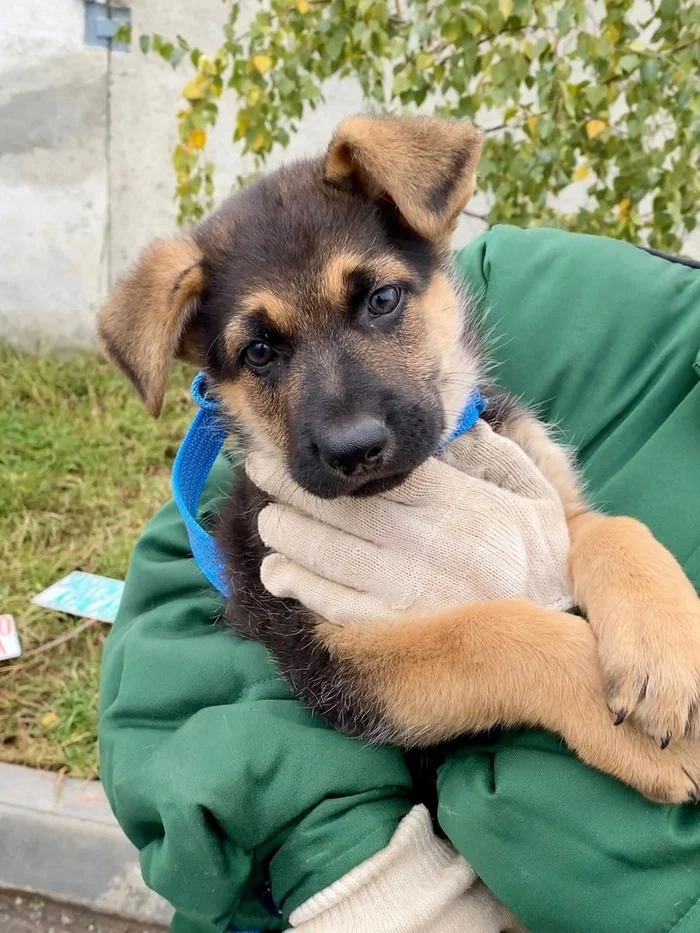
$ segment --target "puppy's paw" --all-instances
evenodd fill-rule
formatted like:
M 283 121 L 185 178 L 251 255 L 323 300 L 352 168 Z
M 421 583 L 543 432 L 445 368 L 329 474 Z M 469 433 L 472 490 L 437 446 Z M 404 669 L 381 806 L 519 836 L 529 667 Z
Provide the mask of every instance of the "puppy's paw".
M 666 750 L 662 750 L 657 742 L 637 726 L 631 718 L 616 728 L 612 725 L 601 695 L 599 711 L 593 703 L 584 718 L 571 717 L 562 731 L 562 736 L 583 761 L 606 773 L 613 775 L 652 801 L 664 804 L 700 803 L 700 743 L 678 741 Z
M 694 593 L 688 595 L 687 591 L 674 595 L 672 590 L 661 596 L 656 604 L 643 605 L 637 600 L 621 600 L 612 596 L 609 617 L 599 631 L 599 653 L 604 675 L 605 693 L 614 723 L 619 724 L 629 717 L 655 740 L 662 749 L 677 739 L 700 740 L 700 601 Z

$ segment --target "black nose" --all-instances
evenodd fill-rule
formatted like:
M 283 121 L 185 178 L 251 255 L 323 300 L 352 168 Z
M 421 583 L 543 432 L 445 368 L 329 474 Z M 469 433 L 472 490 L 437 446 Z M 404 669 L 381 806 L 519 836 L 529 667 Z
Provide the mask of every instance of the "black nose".
M 364 416 L 353 421 L 329 428 L 318 440 L 318 446 L 322 458 L 330 467 L 347 475 L 373 470 L 380 463 L 389 439 L 387 428 L 382 421 L 368 416 Z

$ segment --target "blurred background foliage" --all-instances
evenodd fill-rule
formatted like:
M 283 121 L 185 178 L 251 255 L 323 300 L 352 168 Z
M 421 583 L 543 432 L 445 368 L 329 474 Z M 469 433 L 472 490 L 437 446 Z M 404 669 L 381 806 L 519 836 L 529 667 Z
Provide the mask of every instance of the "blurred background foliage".
M 369 108 L 387 113 L 418 109 L 473 120 L 487 135 L 478 184 L 488 208 L 482 217 L 488 224 L 552 225 L 583 232 L 609 235 L 677 252 L 685 235 L 695 228 L 700 200 L 700 3 L 696 0 L 610 0 L 604 3 L 587 0 L 483 0 L 478 4 L 453 0 L 262 0 L 242 27 L 241 3 L 225 0 L 228 10 L 220 47 L 208 51 L 192 47 L 185 37 L 141 36 L 141 49 L 190 68 L 177 117 L 180 140 L 173 153 L 180 224 L 196 221 L 214 202 L 214 166 L 207 156 L 207 137 L 218 120 L 221 95 L 235 93 L 238 103 L 232 137 L 258 172 L 276 147 L 285 147 L 305 114 L 322 102 L 326 83 L 331 77 L 352 78 L 360 83 Z M 563 208 L 558 196 L 575 181 L 583 188 L 574 213 Z

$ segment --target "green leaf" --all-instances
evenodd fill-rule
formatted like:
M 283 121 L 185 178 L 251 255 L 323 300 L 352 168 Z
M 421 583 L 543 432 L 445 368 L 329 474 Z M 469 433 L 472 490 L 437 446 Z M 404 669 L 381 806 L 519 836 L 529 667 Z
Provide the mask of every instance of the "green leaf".
M 505 23 L 510 17 L 512 13 L 513 9 L 513 0 L 498 0 L 498 7 L 501 14 Z
M 632 72 L 638 65 L 640 60 L 638 55 L 634 54 L 629 54 L 622 57 L 619 62 L 621 69 L 627 73 Z
M 647 58 L 642 63 L 640 70 L 640 77 L 642 84 L 652 84 L 655 80 L 659 71 L 659 65 L 655 60 Z
M 150 50 L 151 40 L 150 35 L 142 34 L 139 39 L 139 46 L 143 54 L 147 54 Z
M 175 51 L 175 48 L 173 44 L 169 42 L 165 43 L 162 43 L 158 51 L 159 54 L 165 61 L 170 62 L 172 56 Z
M 591 85 L 585 89 L 585 96 L 592 108 L 597 109 L 600 103 L 605 99 L 606 95 L 604 88 L 598 85 Z

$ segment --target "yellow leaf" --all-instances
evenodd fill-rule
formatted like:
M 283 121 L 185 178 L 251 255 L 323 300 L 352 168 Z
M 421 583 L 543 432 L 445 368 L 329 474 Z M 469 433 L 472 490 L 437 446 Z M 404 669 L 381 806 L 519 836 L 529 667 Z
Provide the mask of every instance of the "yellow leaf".
M 258 134 L 253 141 L 250 147 L 256 152 L 260 151 L 265 145 L 265 139 L 262 134 Z
M 258 72 L 262 74 L 269 70 L 272 66 L 272 60 L 269 56 L 262 54 L 257 54 L 252 59 L 253 66 Z
M 203 149 L 206 144 L 206 132 L 200 129 L 195 129 L 189 134 L 188 143 L 193 149 Z
M 299 13 L 304 14 L 308 12 L 310 7 L 308 0 L 297 0 L 296 7 Z
M 590 168 L 588 164 L 584 162 L 578 165 L 574 171 L 572 176 L 572 180 L 576 182 L 583 181 L 589 177 L 590 173 Z
M 40 720 L 41 725 L 47 728 L 54 726 L 60 719 L 59 715 L 56 712 L 52 711 L 43 715 Z
M 621 34 L 619 30 L 616 26 L 612 25 L 605 30 L 605 36 L 608 38 L 615 44 L 619 41 Z
M 247 114 L 241 110 L 238 115 L 236 125 L 238 139 L 244 135 L 247 130 L 249 123 Z
M 184 87 L 182 91 L 182 96 L 191 101 L 201 99 L 204 95 L 208 85 L 208 79 L 203 74 L 197 74 L 194 78 L 189 81 Z
M 256 86 L 251 87 L 246 96 L 247 101 L 249 105 L 254 106 L 258 103 L 262 95 L 261 87 Z
M 643 52 L 647 49 L 645 45 L 641 39 L 637 38 L 630 45 L 630 51 L 638 53 Z
M 197 68 L 200 73 L 205 76 L 213 76 L 216 72 L 216 65 L 207 55 L 201 55 L 198 60 L 197 64 Z
M 419 71 L 423 71 L 430 67 L 433 63 L 433 57 L 429 53 L 421 52 L 416 56 L 416 67 Z
M 504 21 L 508 20 L 512 12 L 513 8 L 513 0 L 498 0 L 498 6 Z
M 530 115 L 527 119 L 527 125 L 531 135 L 534 135 L 536 132 L 539 120 L 539 116 L 535 115 Z
M 591 140 L 595 138 L 599 135 L 606 129 L 607 125 L 605 121 L 598 119 L 591 119 L 586 123 L 585 127 L 588 138 Z
M 631 203 L 630 198 L 626 197 L 619 202 L 618 207 L 619 214 L 622 219 L 626 218 L 629 214 Z

